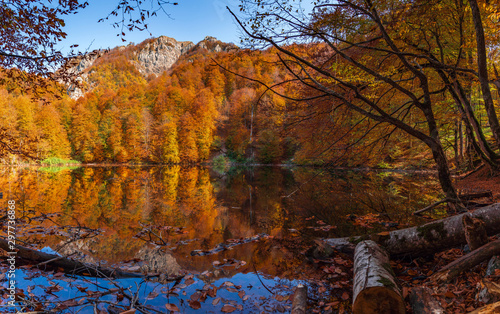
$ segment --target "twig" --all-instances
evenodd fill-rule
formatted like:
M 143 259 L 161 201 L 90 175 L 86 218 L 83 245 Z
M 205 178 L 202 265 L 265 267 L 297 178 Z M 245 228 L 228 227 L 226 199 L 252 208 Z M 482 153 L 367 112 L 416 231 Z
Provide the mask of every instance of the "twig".
M 450 198 L 446 198 L 442 200 L 441 200 L 430 205 L 422 209 L 418 210 L 414 212 L 413 211 L 413 215 L 418 215 L 424 212 L 432 209 L 440 204 L 451 201 L 451 199 Z
M 78 253 L 76 252 L 73 253 L 66 256 L 62 256 L 49 260 L 42 262 L 38 264 L 34 265 L 34 267 L 37 267 L 48 264 L 49 263 L 59 260 L 67 258 L 76 254 Z
M 255 272 L 260 282 L 264 287 L 265 288 L 272 294 L 274 295 L 274 292 L 269 289 L 263 282 L 260 277 L 260 275 L 259 275 L 257 270 L 256 269 L 255 263 L 252 260 L 252 264 Z

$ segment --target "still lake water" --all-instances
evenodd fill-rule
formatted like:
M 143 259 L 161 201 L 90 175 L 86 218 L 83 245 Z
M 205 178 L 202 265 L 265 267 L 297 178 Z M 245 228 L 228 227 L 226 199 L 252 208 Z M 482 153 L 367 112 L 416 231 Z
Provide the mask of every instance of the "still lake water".
M 18 220 L 28 222 L 18 230 L 19 239 L 49 251 L 54 249 L 64 254 L 78 253 L 85 261 L 117 265 L 126 270 L 138 269 L 156 247 L 148 243 L 155 242 L 164 248 L 163 266 L 176 270 L 181 269 L 194 276 L 187 286 L 183 280 L 173 297 L 164 294 L 171 286 L 147 282 L 137 288 L 147 304 L 165 312 L 165 303 L 175 304 L 184 312 L 195 311 L 186 302 L 194 292 L 201 290 L 208 284 L 222 286 L 229 281 L 236 286 L 241 285 L 249 297 L 244 302 L 234 289 L 219 289 L 220 303 L 213 305 L 212 300 L 201 302 L 201 311 L 218 313 L 224 304 L 243 307 L 243 312 L 278 311 L 290 307 L 285 298 L 283 305 L 265 301 L 277 293 L 289 295 L 293 286 L 309 279 L 307 269 L 311 267 L 303 253 L 315 237 L 342 237 L 404 227 L 417 223 L 412 212 L 438 200 L 440 191 L 435 176 L 397 172 L 335 171 L 303 168 L 265 167 L 231 168 L 224 173 L 208 167 L 84 167 L 73 169 L 6 167 L 1 169 L 0 188 L 5 200 L 16 200 Z M 60 300 L 81 296 L 81 291 L 75 288 L 78 284 L 60 279 L 61 290 L 54 294 Z M 46 279 L 40 279 L 32 291 L 38 298 L 44 298 Z M 88 239 L 66 243 L 68 238 L 87 235 Z M 122 281 L 123 285 L 135 286 L 138 281 L 129 279 Z M 19 280 L 19 288 L 28 287 L 30 280 Z M 90 306 L 79 313 L 93 313 Z M 23 271 L 18 277 L 30 276 Z

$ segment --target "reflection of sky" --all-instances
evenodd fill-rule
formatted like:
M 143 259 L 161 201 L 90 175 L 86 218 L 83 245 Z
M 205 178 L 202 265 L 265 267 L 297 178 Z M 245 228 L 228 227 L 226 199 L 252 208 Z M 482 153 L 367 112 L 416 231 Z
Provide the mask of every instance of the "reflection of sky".
M 223 300 L 234 301 L 243 306 L 243 312 L 261 312 L 266 307 L 272 308 L 278 303 L 273 296 L 262 284 L 260 280 L 276 294 L 287 295 L 292 294 L 292 288 L 297 285 L 300 281 L 286 281 L 277 279 L 270 279 L 260 275 L 260 279 L 253 272 L 246 274 L 238 274 L 230 278 L 221 278 L 212 283 L 215 287 L 222 287 L 227 280 L 237 286 L 241 285 L 241 290 L 250 296 L 246 301 L 242 301 L 237 292 L 231 292 L 223 288 L 219 289 L 215 298 L 207 296 L 206 302 L 201 302 L 201 312 L 211 312 L 218 313 L 225 304 Z M 87 291 L 106 291 L 96 288 L 96 284 L 104 288 L 117 288 L 115 286 L 103 279 L 75 277 L 77 278 L 64 277 L 56 279 L 41 277 L 29 278 L 28 272 L 21 270 L 16 270 L 17 289 L 23 289 L 26 294 L 28 286 L 37 286 L 31 291 L 36 297 L 45 296 L 51 304 L 77 297 L 77 301 L 87 296 L 86 292 L 82 292 L 76 287 L 88 287 Z M 174 283 L 164 285 L 153 282 L 144 282 L 139 278 L 114 280 L 118 285 L 135 293 L 139 286 L 139 300 L 142 305 L 150 306 L 159 311 L 165 311 L 165 304 L 170 303 L 176 304 L 182 313 L 201 313 L 189 307 L 188 302 L 192 294 L 203 289 L 206 283 L 195 277 L 195 283 L 181 290 L 178 297 L 168 296 L 161 292 L 172 288 Z M 43 288 L 50 286 L 49 280 L 61 286 L 62 290 L 48 295 Z M 99 299 L 104 301 L 116 302 L 115 296 L 107 295 Z M 79 313 L 94 313 L 92 305 L 82 309 Z M 148 296 L 153 290 L 160 295 L 151 300 L 146 300 Z M 216 305 L 212 305 L 213 299 L 220 297 L 221 301 Z M 79 307 L 69 309 L 64 313 L 74 313 Z M 0 308 L 1 313 L 5 313 L 7 308 L 2 304 Z M 291 301 L 281 302 L 282 306 L 291 305 Z M 120 304 L 128 304 L 125 298 Z M 6 281 L 1 284 L 6 288 Z M 284 284 L 289 288 L 283 289 Z

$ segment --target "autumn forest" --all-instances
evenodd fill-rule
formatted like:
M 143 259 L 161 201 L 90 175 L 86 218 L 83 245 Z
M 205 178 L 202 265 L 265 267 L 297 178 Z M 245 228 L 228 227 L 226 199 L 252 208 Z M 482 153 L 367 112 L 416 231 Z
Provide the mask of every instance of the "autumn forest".
M 213 40 L 208 45 L 226 45 L 232 49 L 218 53 L 209 48 L 198 48 L 182 56 L 170 70 L 156 77 L 152 75 L 144 77 L 134 65 L 134 55 L 152 39 L 138 45 L 116 48 L 100 56 L 86 72 L 86 78 L 82 88 L 90 90 L 75 101 L 68 94 L 59 99 L 48 93 L 41 99 L 36 99 L 13 84 L 3 84 L 1 101 L 4 118 L 0 123 L 9 136 L 17 138 L 22 146 L 39 160 L 56 157 L 82 163 L 187 164 L 206 162 L 219 155 L 227 157 L 231 162 L 246 163 L 266 163 L 329 164 L 345 166 L 383 165 L 390 161 L 420 155 L 425 159 L 416 162 L 415 166 L 428 164 L 425 148 L 412 138 L 397 132 L 390 136 L 380 135 L 384 128 L 375 129 L 367 139 L 362 135 L 370 126 L 349 113 L 340 111 L 334 116 L 325 109 L 310 109 L 306 103 L 288 99 L 270 91 L 268 87 L 291 78 L 284 67 L 278 64 L 275 48 L 264 51 L 241 49 Z M 452 157 L 457 144 L 451 141 L 457 130 L 457 115 L 451 108 L 447 113 L 443 107 L 445 137 L 450 141 L 449 152 Z M 296 94 L 297 99 L 308 93 L 296 85 L 276 87 L 279 94 Z M 8 154 L 3 160 L 7 165 L 31 161 L 18 155 Z M 322 106 L 323 100 L 312 100 Z M 344 136 L 348 130 L 351 136 Z
M 500 308 L 500 119 L 500 0 L 239 0 L 218 12 L 221 25 L 226 14 L 240 34 L 238 44 L 208 36 L 196 43 L 152 34 L 147 25 L 159 15 L 173 20 L 176 5 L 190 7 L 190 24 L 203 5 L 168 1 L 120 0 L 99 22 L 111 22 L 123 46 L 78 52 L 78 43 L 63 49 L 65 19 L 88 8 L 90 3 L 76 0 L 42 1 L 0 1 L 0 198 L 5 201 L 6 214 L 0 214 L 0 295 L 4 295 L 0 307 L 24 307 L 38 313 L 190 313 L 200 309 L 210 312 L 375 313 L 493 313 Z M 149 32 L 150 38 L 134 43 L 125 39 L 133 31 Z
M 287 101 L 271 93 L 263 93 L 267 90 L 261 83 L 249 81 L 246 77 L 272 84 L 287 77 L 286 72 L 267 66 L 273 62 L 273 51 L 256 51 L 233 49 L 227 52 L 215 52 L 202 48 L 182 56 L 170 70 L 157 77 L 145 77 L 135 68 L 133 57 L 135 52 L 147 44 L 143 43 L 112 50 L 98 58 L 88 72 L 86 87 L 91 89 L 85 96 L 73 101 L 68 95 L 60 99 L 37 101 L 15 88 L 3 87 L 2 108 L 5 118 L 1 123 L 10 135 L 32 145 L 33 154 L 41 160 L 52 157 L 75 160 L 84 163 L 122 163 L 189 164 L 207 161 L 216 153 L 223 153 L 234 161 L 241 162 L 251 158 L 256 162 L 267 163 L 279 163 L 290 160 L 298 150 L 298 141 L 287 128 Z M 19 162 L 15 156 L 10 156 L 3 161 L 7 163 Z M 212 40 L 211 45 L 230 45 Z M 227 72 L 224 68 L 230 69 L 240 75 Z

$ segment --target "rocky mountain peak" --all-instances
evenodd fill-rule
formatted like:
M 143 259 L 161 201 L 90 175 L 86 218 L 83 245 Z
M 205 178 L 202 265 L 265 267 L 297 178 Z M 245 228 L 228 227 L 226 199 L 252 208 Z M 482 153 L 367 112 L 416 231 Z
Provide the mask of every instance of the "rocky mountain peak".
M 158 75 L 169 69 L 178 59 L 182 55 L 195 46 L 191 41 L 183 41 L 181 42 L 166 36 L 162 36 L 157 38 L 147 40 L 140 44 L 138 46 L 136 53 L 136 60 L 134 61 L 137 68 L 143 75 L 147 76 L 153 74 Z
M 196 45 L 189 41 L 178 41 L 173 38 L 165 36 L 159 36 L 161 37 L 148 39 L 137 45 L 131 44 L 108 50 L 95 51 L 90 54 L 76 58 L 70 61 L 71 71 L 74 73 L 79 73 L 79 79 L 83 82 L 88 82 L 88 76 L 92 69 L 98 63 L 98 57 L 111 54 L 124 54 L 134 65 L 139 72 L 145 77 L 153 75 L 157 76 L 168 70 L 178 61 L 181 56 L 185 55 L 189 56 L 198 53 L 229 51 L 239 49 L 235 44 L 222 42 L 211 36 L 207 36 Z M 68 86 L 68 93 L 72 98 L 76 99 L 82 96 L 86 92 L 75 86 Z
M 201 49 L 205 49 L 209 51 L 214 52 L 229 51 L 238 49 L 238 48 L 235 44 L 231 43 L 225 43 L 212 36 L 207 36 L 190 50 L 194 52 L 198 51 Z

